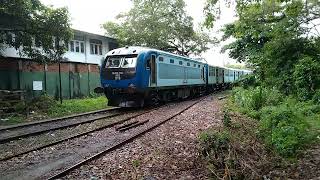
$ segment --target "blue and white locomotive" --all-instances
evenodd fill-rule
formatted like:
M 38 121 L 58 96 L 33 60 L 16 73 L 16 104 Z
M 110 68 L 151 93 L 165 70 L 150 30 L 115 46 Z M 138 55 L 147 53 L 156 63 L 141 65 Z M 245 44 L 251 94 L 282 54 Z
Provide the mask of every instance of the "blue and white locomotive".
M 205 62 L 154 49 L 139 47 L 126 47 L 113 50 L 107 53 L 101 68 L 101 83 L 105 94 L 108 99 L 108 106 L 132 107 L 143 106 L 146 104 L 185 98 L 202 94 L 209 90 L 212 90 L 226 83 L 230 83 L 238 79 L 242 75 L 243 71 L 210 66 Z

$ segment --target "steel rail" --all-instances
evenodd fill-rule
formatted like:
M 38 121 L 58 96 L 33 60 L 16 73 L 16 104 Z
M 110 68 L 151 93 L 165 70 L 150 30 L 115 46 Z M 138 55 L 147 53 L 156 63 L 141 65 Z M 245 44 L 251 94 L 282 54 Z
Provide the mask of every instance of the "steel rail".
M 199 102 L 204 99 L 211 95 L 210 93 L 210 95 L 203 97 L 198 100 L 185 108 L 177 113 L 164 120 L 163 120 L 156 124 L 147 128 L 147 129 L 142 131 L 136 135 L 133 136 L 110 147 L 91 156 L 76 164 L 69 167 L 61 172 L 57 173 L 54 175 L 48 178 L 48 180 L 50 180 L 60 178 L 66 175 L 71 171 L 81 166 L 86 163 L 95 159 L 101 156 L 118 148 L 128 143 L 150 131 L 161 125 L 170 120 L 181 114 L 192 107 Z
M 74 116 L 58 119 L 60 120 L 47 121 L 39 123 L 36 123 L 31 125 L 21 126 L 15 128 L 13 128 L 17 130 L 8 130 L 0 132 L 0 143 L 3 143 L 20 138 L 37 135 L 40 134 L 51 131 L 59 129 L 62 129 L 88 123 L 102 119 L 114 117 L 122 114 L 120 113 L 111 114 L 94 118 L 91 118 L 83 121 L 75 122 L 68 124 L 62 124 L 59 126 L 51 128 L 52 127 L 45 127 L 42 129 L 34 130 L 30 132 L 23 132 L 19 134 L 14 135 L 10 135 L 2 137 L 1 138 L 1 133 L 5 133 L 4 134 L 8 131 L 15 131 L 20 130 L 24 128 L 31 128 L 29 127 L 33 125 L 35 126 L 45 124 L 47 125 L 51 123 L 57 123 L 60 121 L 65 121 L 69 119 L 71 119 L 82 116 L 87 116 L 91 113 L 86 113 L 79 116 Z M 119 108 L 114 108 L 116 109 L 111 109 L 107 111 L 120 110 Z M 92 113 L 91 114 L 97 114 L 98 112 L 96 111 Z M 100 112 L 104 112 L 106 111 L 102 111 Z
M 25 127 L 29 126 L 42 124 L 50 122 L 59 121 L 72 118 L 94 114 L 109 111 L 113 110 L 120 109 L 119 107 L 111 107 L 113 108 L 109 108 L 93 111 L 82 113 L 70 115 L 61 117 L 55 118 L 44 120 L 31 122 L 25 123 L 21 123 L 16 125 L 12 125 L 3 127 L 0 127 L 0 131 L 4 131 L 18 128 Z

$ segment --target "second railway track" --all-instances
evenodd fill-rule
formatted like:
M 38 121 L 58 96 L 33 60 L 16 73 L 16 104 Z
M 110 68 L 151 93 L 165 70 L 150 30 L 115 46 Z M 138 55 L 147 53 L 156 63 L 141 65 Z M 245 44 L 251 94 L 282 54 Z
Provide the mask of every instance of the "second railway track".
M 58 118 L 41 121 L 23 124 L 24 125 L 18 125 L 0 129 L 0 143 L 8 142 L 9 141 L 24 137 L 35 135 L 54 130 L 64 128 L 75 126 L 82 124 L 89 123 L 101 119 L 113 117 L 121 114 L 122 111 L 121 108 L 111 108 L 107 109 L 74 115 Z

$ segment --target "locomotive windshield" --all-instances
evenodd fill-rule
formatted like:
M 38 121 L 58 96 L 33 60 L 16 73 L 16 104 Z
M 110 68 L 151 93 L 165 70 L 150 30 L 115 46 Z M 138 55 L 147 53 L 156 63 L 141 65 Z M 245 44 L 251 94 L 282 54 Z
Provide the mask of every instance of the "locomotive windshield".
M 132 68 L 136 67 L 137 57 L 127 56 L 111 56 L 106 58 L 105 68 Z

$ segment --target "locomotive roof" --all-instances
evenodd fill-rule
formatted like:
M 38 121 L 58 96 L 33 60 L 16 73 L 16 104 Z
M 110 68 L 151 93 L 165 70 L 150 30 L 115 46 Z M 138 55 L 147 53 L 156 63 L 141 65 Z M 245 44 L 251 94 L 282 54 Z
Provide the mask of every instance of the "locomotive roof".
M 199 62 L 205 63 L 204 60 L 200 59 L 195 59 L 188 57 L 175 54 L 159 50 L 146 47 L 134 46 L 127 46 L 129 47 L 125 47 L 114 49 L 112 50 L 107 53 L 107 56 L 118 55 L 124 55 L 133 54 L 137 54 L 137 55 L 144 52 L 153 51 L 161 54 L 165 54 L 168 55 L 182 58 L 194 61 Z

